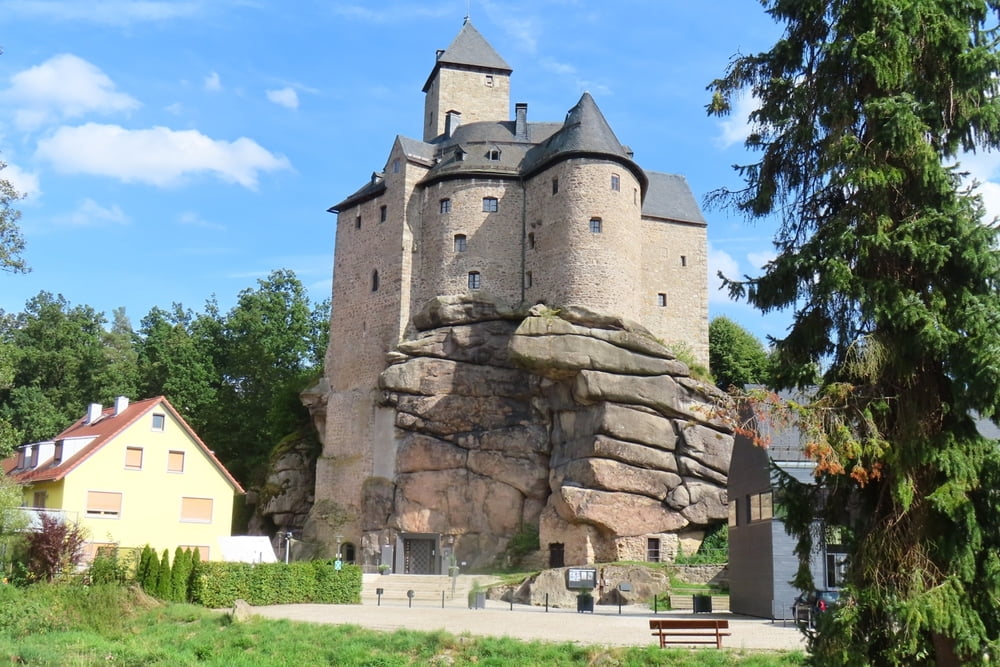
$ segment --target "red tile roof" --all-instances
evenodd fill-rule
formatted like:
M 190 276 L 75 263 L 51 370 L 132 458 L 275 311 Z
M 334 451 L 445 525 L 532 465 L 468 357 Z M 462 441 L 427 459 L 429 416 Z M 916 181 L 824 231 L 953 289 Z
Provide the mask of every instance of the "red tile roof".
M 21 484 L 48 481 L 59 481 L 142 416 L 159 406 L 177 419 L 196 444 L 206 455 L 217 469 L 231 484 L 237 492 L 244 493 L 244 489 L 228 471 L 164 396 L 132 402 L 117 416 L 114 406 L 103 409 L 100 417 L 92 423 L 86 423 L 86 415 L 56 436 L 53 441 L 74 438 L 94 438 L 85 447 L 57 465 L 52 465 L 52 459 L 40 463 L 36 468 L 19 473 L 10 474 L 18 464 L 16 455 L 5 460 L 1 464 L 5 474 L 9 474 L 11 479 Z

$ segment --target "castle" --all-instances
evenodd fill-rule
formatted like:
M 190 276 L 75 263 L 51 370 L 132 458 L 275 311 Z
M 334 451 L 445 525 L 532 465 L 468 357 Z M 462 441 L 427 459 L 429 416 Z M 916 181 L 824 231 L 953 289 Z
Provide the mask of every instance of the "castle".
M 414 331 L 414 317 L 428 300 L 443 295 L 482 296 L 516 310 L 543 303 L 554 309 L 570 305 L 622 316 L 639 323 L 667 345 L 682 343 L 697 360 L 707 364 L 708 342 L 706 223 L 683 176 L 643 170 L 617 138 L 590 94 L 585 92 L 561 122 L 529 122 L 527 104 L 517 103 L 510 116 L 510 67 L 467 19 L 448 48 L 439 52 L 426 82 L 422 141 L 397 135 L 383 168 L 373 173 L 365 185 L 329 209 L 337 218 L 330 342 L 326 362 L 328 390 L 323 454 L 317 465 L 315 516 L 327 519 L 326 542 L 336 541 L 348 557 L 384 550 L 389 509 L 372 507 L 370 485 L 395 478 L 399 436 L 393 411 L 383 407 L 379 382 L 389 355 Z M 442 546 L 440 535 L 429 538 L 435 552 Z

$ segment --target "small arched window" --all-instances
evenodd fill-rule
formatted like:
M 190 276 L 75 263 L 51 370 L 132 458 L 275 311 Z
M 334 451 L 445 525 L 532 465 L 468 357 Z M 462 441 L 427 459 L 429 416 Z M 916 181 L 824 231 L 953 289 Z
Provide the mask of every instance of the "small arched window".
M 487 158 L 489 161 L 496 162 L 500 161 L 501 156 L 501 152 L 498 148 L 494 148 L 489 150 L 487 154 Z
M 451 200 L 448 198 L 444 198 L 439 201 L 439 213 L 446 214 L 451 212 Z
M 372 292 L 378 291 L 379 287 L 379 275 L 377 270 L 373 270 L 371 280 L 371 288 Z
M 456 234 L 454 237 L 454 252 L 465 252 L 467 245 L 467 237 L 463 234 Z

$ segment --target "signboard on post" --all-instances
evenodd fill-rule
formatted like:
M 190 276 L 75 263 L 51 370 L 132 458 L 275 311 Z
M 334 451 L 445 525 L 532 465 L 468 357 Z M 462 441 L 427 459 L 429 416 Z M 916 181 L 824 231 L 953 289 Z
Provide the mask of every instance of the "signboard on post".
M 566 572 L 566 583 L 567 589 L 574 590 L 591 590 L 596 588 L 597 578 L 597 572 L 596 568 L 581 568 L 569 567 Z

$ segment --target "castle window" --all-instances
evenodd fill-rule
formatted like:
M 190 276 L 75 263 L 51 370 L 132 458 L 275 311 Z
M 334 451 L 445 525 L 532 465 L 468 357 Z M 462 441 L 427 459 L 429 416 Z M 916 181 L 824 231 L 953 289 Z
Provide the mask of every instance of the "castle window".
M 379 287 L 379 275 L 377 270 L 373 270 L 371 280 L 371 291 L 373 292 L 378 291 Z
M 552 181 L 552 194 L 554 195 L 558 193 L 559 189 L 559 182 L 558 178 L 553 178 Z
M 392 169 L 393 173 L 398 173 L 400 169 L 400 161 L 397 159 L 393 161 L 392 165 Z
M 488 74 L 484 76 L 486 77 L 484 82 L 486 87 L 493 87 L 494 83 L 494 79 L 493 75 Z
M 665 293 L 657 293 L 657 306 L 662 307 L 666 307 L 667 303 L 667 297 Z
M 534 249 L 535 247 L 535 237 L 534 233 L 529 233 L 527 237 L 528 243 L 528 248 L 530 249 Z
M 361 227 L 361 221 L 362 219 L 360 215 L 358 215 L 355 221 L 355 225 L 356 229 L 360 229 Z
M 458 148 L 455 153 L 455 160 L 458 161 L 464 161 L 465 153 L 464 149 Z
M 380 208 L 380 222 L 383 223 L 387 220 L 387 206 L 383 204 Z
M 481 285 L 481 277 L 479 272 L 475 271 L 468 272 L 468 288 L 474 290 L 480 289 Z
M 442 214 L 446 214 L 451 212 L 451 200 L 447 198 L 440 200 L 439 205 L 439 212 Z
M 647 562 L 661 562 L 661 540 L 658 538 L 647 538 Z
M 531 288 L 533 284 L 533 277 L 531 271 L 527 271 L 525 275 L 525 288 Z
M 638 204 L 638 189 L 634 187 L 633 194 L 633 204 Z
M 498 148 L 494 148 L 489 150 L 487 154 L 487 159 L 490 161 L 496 162 L 500 161 L 501 152 Z
M 602 233 L 602 220 L 599 218 L 591 218 L 589 222 L 589 228 L 591 233 L 598 234 Z
M 611 174 L 611 191 L 620 191 L 620 176 L 617 174 Z
M 498 199 L 494 197 L 484 197 L 482 201 L 483 201 L 483 206 L 482 210 L 485 212 L 498 212 Z
M 680 258 L 682 267 L 686 267 L 687 265 L 686 256 L 681 254 Z
M 467 237 L 463 234 L 456 234 L 454 237 L 454 252 L 465 252 L 467 245 Z

